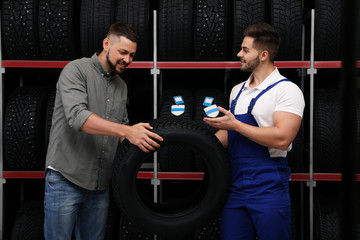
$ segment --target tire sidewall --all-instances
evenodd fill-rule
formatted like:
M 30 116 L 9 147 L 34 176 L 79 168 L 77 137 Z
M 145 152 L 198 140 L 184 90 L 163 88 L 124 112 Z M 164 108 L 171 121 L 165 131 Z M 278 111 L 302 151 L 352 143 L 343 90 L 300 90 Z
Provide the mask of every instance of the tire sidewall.
M 167 236 L 178 236 L 190 233 L 205 223 L 220 210 L 227 197 L 227 190 L 230 185 L 231 179 L 230 174 L 225 173 L 230 170 L 227 162 L 220 160 L 226 158 L 225 153 L 218 150 L 219 146 L 211 139 L 195 132 L 193 129 L 174 129 L 170 132 L 161 130 L 155 132 L 164 138 L 161 147 L 171 144 L 182 144 L 190 146 L 205 155 L 208 177 L 208 188 L 202 199 L 196 205 L 178 213 L 166 214 L 162 214 L 155 212 L 147 207 L 142 201 L 139 196 L 136 183 L 137 173 L 141 164 L 150 154 L 143 152 L 135 146 L 131 145 L 127 155 L 122 164 L 120 169 L 113 173 L 113 178 L 117 178 L 118 187 L 112 188 L 117 197 L 118 203 L 127 214 L 132 217 L 134 221 L 142 225 L 144 229 Z

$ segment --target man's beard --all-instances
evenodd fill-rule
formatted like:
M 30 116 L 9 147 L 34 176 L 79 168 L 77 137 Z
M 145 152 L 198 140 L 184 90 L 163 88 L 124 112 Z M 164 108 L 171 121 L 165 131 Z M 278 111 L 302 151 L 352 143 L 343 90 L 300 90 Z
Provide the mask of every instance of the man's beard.
M 260 63 L 259 56 L 259 54 L 257 57 L 252 60 L 248 62 L 247 61 L 247 66 L 244 68 L 239 68 L 242 70 L 240 71 L 253 72 L 254 68 L 255 70 Z
M 109 50 L 106 56 L 106 58 L 107 62 L 111 69 L 113 73 L 121 74 L 123 71 L 119 71 L 116 69 L 116 65 L 115 65 L 111 62 L 109 58 L 109 54 L 110 50 Z M 122 64 L 126 67 L 127 65 L 124 63 Z

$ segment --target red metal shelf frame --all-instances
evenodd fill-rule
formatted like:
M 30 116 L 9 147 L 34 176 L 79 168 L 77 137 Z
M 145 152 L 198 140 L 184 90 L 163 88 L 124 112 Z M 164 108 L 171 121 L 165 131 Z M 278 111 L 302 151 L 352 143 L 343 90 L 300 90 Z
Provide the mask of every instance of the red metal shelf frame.
M 157 174 L 157 178 L 161 180 L 202 180 L 204 176 L 204 173 L 198 172 L 158 172 Z M 45 178 L 45 172 L 41 171 L 4 171 L 3 174 L 3 178 L 6 179 L 41 179 Z M 153 179 L 154 177 L 154 172 L 148 171 L 139 171 L 137 177 L 139 179 Z
M 241 66 L 239 61 L 226 61 L 224 62 L 157 62 L 157 68 L 160 69 L 237 69 Z M 32 61 L 10 60 L 2 60 L 2 68 L 63 68 L 70 61 Z M 275 61 L 274 65 L 280 68 L 310 68 L 310 61 Z M 315 61 L 314 66 L 316 68 L 342 68 L 342 61 Z M 137 68 L 150 69 L 154 67 L 153 61 L 135 61 L 129 65 L 129 68 Z M 360 61 L 356 61 L 356 67 L 360 69 Z
M 235 61 L 233 62 L 157 62 L 157 68 L 160 69 L 237 69 L 241 66 L 239 61 Z M 2 63 L 2 67 L 7 68 L 63 68 L 70 61 L 31 61 L 9 60 L 3 60 Z M 278 61 L 280 62 L 275 62 L 275 65 L 280 68 L 310 68 L 310 61 L 287 61 L 282 62 Z M 142 62 L 138 61 L 139 62 L 134 62 L 129 65 L 129 68 L 139 68 L 150 69 L 154 67 L 153 61 L 146 61 Z
M 157 68 L 160 69 L 237 69 L 241 66 L 239 61 L 229 61 L 227 62 L 157 62 Z M 10 60 L 2 60 L 2 68 L 64 68 L 69 61 L 32 61 Z M 191 180 L 203 180 L 203 173 L 185 173 L 163 172 L 159 172 L 156 178 L 163 180 L 180 180 L 184 179 Z M 31 179 L 40 179 L 44 178 L 44 172 L 24 171 L 17 172 L 13 171 L 4 171 L 2 178 L 7 179 L 16 179 L 20 178 Z M 310 61 L 275 61 L 274 65 L 280 68 L 310 68 Z M 313 180 L 318 181 L 341 181 L 343 176 L 339 173 L 314 173 Z M 322 68 L 342 68 L 342 61 L 314 61 L 314 67 L 319 69 Z M 150 61 L 136 61 L 131 63 L 128 68 L 135 68 L 150 69 L 154 68 L 154 62 Z M 291 181 L 310 181 L 310 174 L 306 173 L 293 173 L 291 176 Z M 152 172 L 138 172 L 138 179 L 154 179 L 154 173 Z M 355 180 L 360 182 L 360 174 L 356 174 Z M 360 61 L 356 61 L 356 67 L 360 69 Z
M 160 180 L 202 180 L 205 174 L 201 172 L 158 172 L 156 177 Z M 42 179 L 46 176 L 43 171 L 3 171 L 3 179 Z M 342 174 L 338 173 L 314 173 L 313 178 L 316 181 L 342 181 Z M 310 181 L 310 174 L 306 173 L 292 173 L 290 181 Z M 154 173 L 150 171 L 139 171 L 137 177 L 139 179 L 154 179 Z M 355 174 L 355 181 L 360 181 L 360 174 Z
M 5 68 L 63 68 L 70 62 L 68 61 L 32 61 L 12 60 L 3 60 L 2 63 L 2 67 Z M 150 69 L 153 68 L 153 62 L 137 61 L 139 62 L 134 62 L 127 67 L 131 68 L 146 68 Z
M 229 62 L 231 61 L 227 62 L 158 62 L 156 66 L 160 69 L 239 69 L 240 67 L 240 62 L 238 61 Z M 280 61 L 273 63 L 279 68 L 310 68 L 310 61 Z
M 315 61 L 314 66 L 314 67 L 319 69 L 322 68 L 342 68 L 342 62 L 340 61 Z M 360 68 L 360 61 L 356 61 L 356 68 Z

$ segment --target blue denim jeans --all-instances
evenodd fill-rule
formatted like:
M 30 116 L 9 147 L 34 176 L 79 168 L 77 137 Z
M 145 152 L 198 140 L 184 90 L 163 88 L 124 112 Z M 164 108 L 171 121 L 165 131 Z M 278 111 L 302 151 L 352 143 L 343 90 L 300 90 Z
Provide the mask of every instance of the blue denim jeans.
M 84 189 L 70 182 L 60 173 L 56 171 L 48 169 L 46 173 L 45 198 L 44 201 L 45 214 L 44 229 L 44 236 L 46 240 L 71 240 L 73 231 L 75 228 L 75 235 L 77 240 L 100 240 L 104 239 L 105 233 L 105 228 L 107 217 L 109 201 L 109 190 L 101 191 L 92 191 Z

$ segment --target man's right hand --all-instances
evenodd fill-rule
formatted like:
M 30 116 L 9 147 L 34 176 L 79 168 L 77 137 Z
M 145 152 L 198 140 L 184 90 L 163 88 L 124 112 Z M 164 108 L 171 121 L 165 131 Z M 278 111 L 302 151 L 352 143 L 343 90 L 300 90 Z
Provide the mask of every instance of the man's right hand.
M 149 131 L 153 129 L 150 125 L 149 123 L 139 123 L 132 126 L 128 126 L 125 136 L 132 144 L 138 146 L 141 150 L 145 152 L 154 151 L 155 149 L 160 147 L 160 146 L 155 140 L 162 142 L 163 138 L 157 134 Z

